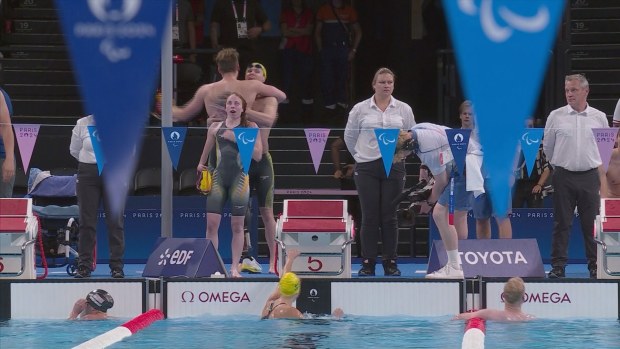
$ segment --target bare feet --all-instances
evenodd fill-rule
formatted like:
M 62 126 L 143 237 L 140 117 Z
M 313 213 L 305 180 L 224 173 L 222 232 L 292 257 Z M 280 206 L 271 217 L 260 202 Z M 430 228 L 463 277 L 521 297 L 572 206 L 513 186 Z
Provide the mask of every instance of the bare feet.
M 242 276 L 237 269 L 238 268 L 231 268 L 231 277 L 234 278 L 242 278 Z

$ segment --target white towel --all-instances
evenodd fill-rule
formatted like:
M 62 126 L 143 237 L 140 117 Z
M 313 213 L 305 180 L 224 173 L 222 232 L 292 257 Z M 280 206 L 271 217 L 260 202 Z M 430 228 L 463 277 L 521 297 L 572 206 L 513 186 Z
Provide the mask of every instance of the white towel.
M 485 192 L 484 187 L 484 179 L 481 171 L 483 159 L 482 153 L 475 152 L 466 154 L 466 190 L 472 192 L 473 192 L 474 197 L 478 198 L 477 197 Z

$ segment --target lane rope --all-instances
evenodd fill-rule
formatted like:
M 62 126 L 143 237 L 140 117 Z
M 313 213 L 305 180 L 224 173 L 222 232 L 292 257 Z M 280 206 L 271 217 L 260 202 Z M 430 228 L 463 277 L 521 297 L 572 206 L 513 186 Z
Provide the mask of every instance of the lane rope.
M 91 339 L 79 345 L 74 347 L 74 349 L 94 349 L 105 348 L 126 338 L 149 326 L 156 321 L 164 319 L 163 313 L 158 309 L 152 309 L 117 327 L 109 331 Z
M 462 344 L 462 349 L 484 349 L 485 345 L 485 335 L 486 329 L 485 324 L 485 320 L 480 318 L 472 318 L 467 321 L 463 337 Z

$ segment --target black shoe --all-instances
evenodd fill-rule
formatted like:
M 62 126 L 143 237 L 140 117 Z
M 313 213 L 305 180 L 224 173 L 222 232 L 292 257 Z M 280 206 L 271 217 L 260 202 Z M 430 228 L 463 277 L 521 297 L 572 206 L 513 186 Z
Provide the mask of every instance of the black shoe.
M 111 274 L 112 278 L 118 279 L 123 278 L 125 277 L 123 269 L 119 268 L 115 268 L 111 270 Z
M 397 267 L 396 261 L 394 260 L 385 260 L 383 261 L 384 275 L 387 276 L 401 276 L 401 272 Z
M 79 266 L 74 278 L 90 278 L 91 276 L 91 270 L 88 268 L 83 266 Z
M 358 276 L 375 276 L 375 261 L 373 260 L 367 259 L 362 262 L 362 269 L 358 271 Z
M 549 278 L 564 278 L 565 276 L 565 268 L 563 267 L 558 266 L 554 266 L 550 272 L 549 270 L 548 277 Z
M 591 279 L 597 279 L 597 267 L 595 266 L 589 268 L 589 274 Z

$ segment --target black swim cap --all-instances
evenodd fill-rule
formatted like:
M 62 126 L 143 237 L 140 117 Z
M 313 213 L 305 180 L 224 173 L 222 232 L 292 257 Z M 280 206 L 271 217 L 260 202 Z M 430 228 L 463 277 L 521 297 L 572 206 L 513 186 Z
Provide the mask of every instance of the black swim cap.
M 90 292 L 86 297 L 87 303 L 97 310 L 104 312 L 113 307 L 114 301 L 111 295 L 106 291 L 101 289 L 97 289 Z

